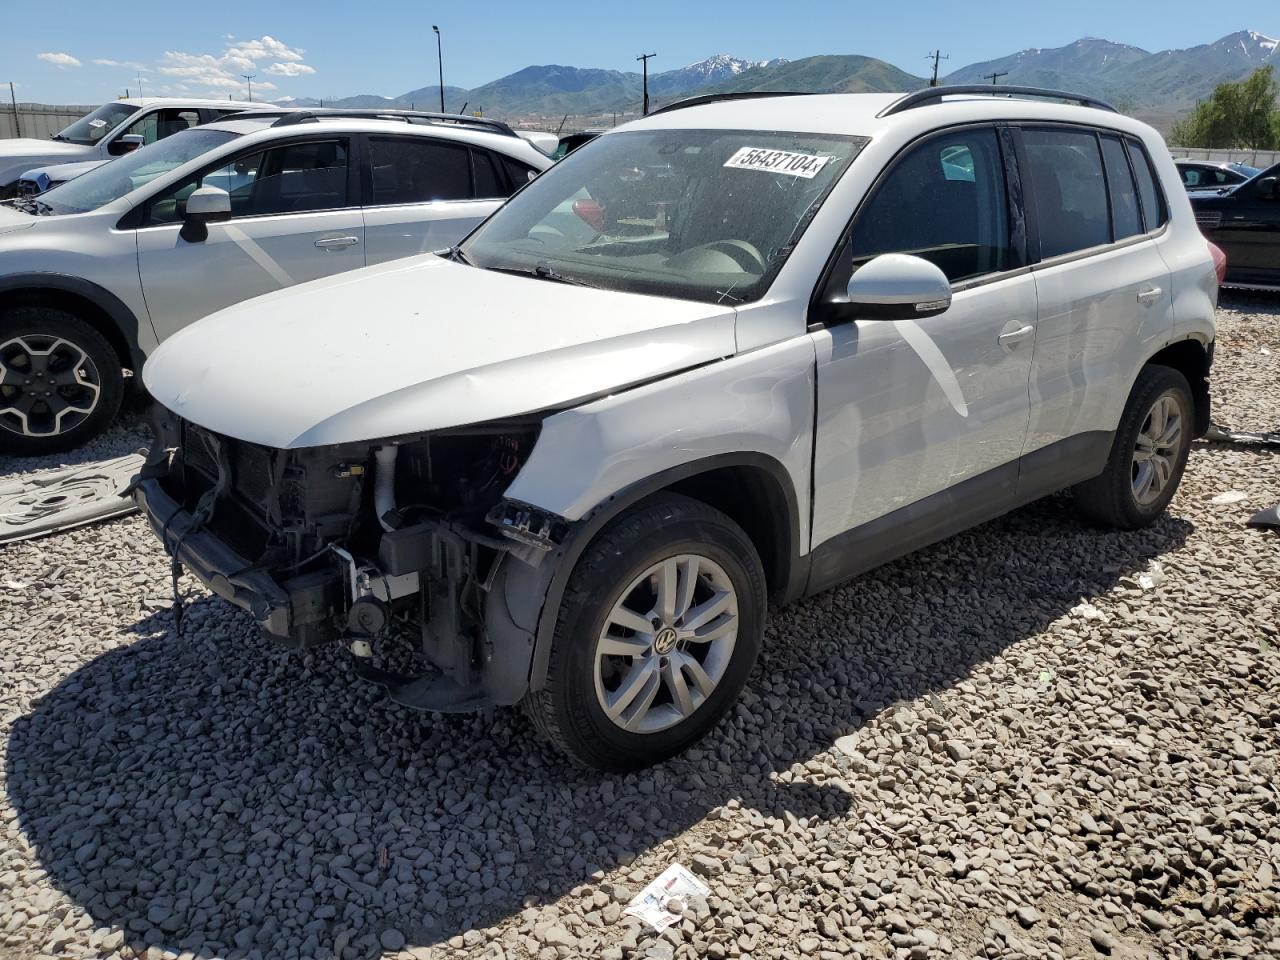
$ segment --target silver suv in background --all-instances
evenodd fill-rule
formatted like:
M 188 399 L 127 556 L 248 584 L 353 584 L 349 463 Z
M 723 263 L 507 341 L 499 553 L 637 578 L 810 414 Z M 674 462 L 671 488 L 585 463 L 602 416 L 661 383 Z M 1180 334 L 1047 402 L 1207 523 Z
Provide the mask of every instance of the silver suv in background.
M 0 452 L 40 453 L 69 448 L 91 437 L 110 421 L 122 400 L 122 368 L 137 370 L 157 343 L 203 316 L 234 303 L 293 284 L 453 245 L 552 160 L 497 120 L 423 113 L 320 110 L 243 114 L 177 133 L 35 197 L 18 197 L 0 207 Z
M 341 640 L 358 675 L 386 686 L 395 700 L 418 709 L 463 711 L 524 702 L 537 729 L 577 762 L 615 771 L 649 764 L 691 745 L 733 705 L 764 641 L 765 611 L 1067 487 L 1088 519 L 1129 530 L 1155 522 L 1175 494 L 1192 438 L 1207 430 L 1217 274 L 1170 156 L 1157 131 L 1090 98 L 1012 87 L 979 86 L 885 94 L 710 97 L 609 130 L 543 173 L 453 250 L 315 282 L 235 306 L 188 328 L 159 347 L 142 374 L 158 405 L 158 440 L 134 493 L 168 551 L 219 595 L 249 611 L 271 637 L 300 647 Z M 418 670 L 387 671 L 405 644 Z
M 127 98 L 109 102 L 71 124 L 48 140 L 25 138 L 0 140 L 0 200 L 20 192 L 33 193 L 49 187 L 39 187 L 35 182 L 21 183 L 24 173 L 46 165 L 77 163 L 103 163 L 183 130 L 246 110 L 263 109 L 267 105 L 221 100 L 178 98 Z M 59 175 L 64 180 L 84 172 L 91 167 L 78 167 L 73 175 L 67 171 Z

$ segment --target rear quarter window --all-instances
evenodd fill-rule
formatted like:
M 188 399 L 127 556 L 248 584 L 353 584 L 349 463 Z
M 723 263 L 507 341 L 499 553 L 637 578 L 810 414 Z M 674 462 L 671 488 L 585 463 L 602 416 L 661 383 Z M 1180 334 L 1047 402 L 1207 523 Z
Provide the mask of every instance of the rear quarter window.
M 1148 154 L 1143 146 L 1135 139 L 1126 138 L 1126 146 L 1136 178 L 1146 231 L 1155 230 L 1167 222 L 1168 216 L 1167 204 Z
M 1111 236 L 1107 189 L 1097 137 L 1092 131 L 1027 129 L 1023 133 L 1041 248 L 1041 258 L 1046 259 L 1109 243 Z

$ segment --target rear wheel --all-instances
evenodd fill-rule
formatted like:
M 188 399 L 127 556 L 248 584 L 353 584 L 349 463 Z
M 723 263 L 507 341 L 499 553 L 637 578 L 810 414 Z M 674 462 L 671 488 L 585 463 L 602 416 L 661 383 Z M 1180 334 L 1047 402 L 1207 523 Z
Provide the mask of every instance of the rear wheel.
M 0 314 L 0 450 L 11 454 L 36 455 L 65 451 L 83 443 L 100 433 L 113 419 L 120 406 L 123 390 L 123 372 L 116 354 L 98 331 L 69 312 L 52 307 L 24 306 L 9 309 Z
M 641 768 L 676 754 L 704 735 L 736 700 L 759 653 L 765 613 L 765 581 L 757 551 L 741 528 L 721 512 L 684 496 L 661 495 L 620 516 L 597 537 L 576 565 L 561 603 L 545 687 L 526 698 L 526 709 L 541 732 L 573 761 L 602 770 L 619 771 Z
M 1151 364 L 1140 372 L 1113 441 L 1113 448 L 1103 474 L 1074 488 L 1075 503 L 1083 514 L 1098 522 L 1123 529 L 1135 529 L 1149 525 L 1159 517 L 1175 494 L 1187 461 L 1194 422 L 1194 403 L 1187 380 L 1177 369 Z

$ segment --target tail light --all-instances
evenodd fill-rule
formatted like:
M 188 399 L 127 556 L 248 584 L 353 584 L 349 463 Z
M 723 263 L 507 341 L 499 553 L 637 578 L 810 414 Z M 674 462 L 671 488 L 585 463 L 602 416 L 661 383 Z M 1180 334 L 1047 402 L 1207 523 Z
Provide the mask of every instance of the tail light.
M 1227 259 L 1225 253 L 1214 243 L 1208 241 L 1208 246 L 1212 256 L 1216 274 L 1219 284 L 1224 283 L 1227 267 Z

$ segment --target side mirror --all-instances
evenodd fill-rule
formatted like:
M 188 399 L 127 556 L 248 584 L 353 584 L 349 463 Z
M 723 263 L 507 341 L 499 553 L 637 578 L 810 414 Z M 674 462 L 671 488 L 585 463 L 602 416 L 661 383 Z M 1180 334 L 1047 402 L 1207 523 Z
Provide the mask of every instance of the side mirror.
M 201 242 L 208 238 L 207 223 L 230 220 L 232 215 L 230 194 L 226 191 L 214 186 L 204 186 L 193 191 L 186 201 L 183 226 L 179 235 L 188 242 Z
M 1274 176 L 1270 176 L 1260 179 L 1255 187 L 1256 194 L 1259 198 L 1266 199 L 1276 199 L 1277 195 L 1277 187 L 1280 182 L 1280 178 Z
M 849 308 L 856 317 L 871 319 L 907 319 L 929 317 L 945 312 L 951 306 L 951 286 L 944 273 L 935 265 L 919 257 L 902 254 L 883 254 L 869 261 L 854 272 L 847 286 Z
M 129 153 L 141 147 L 144 143 L 144 136 L 140 134 L 126 134 L 112 141 L 108 146 L 108 151 L 112 156 L 117 156 Z

